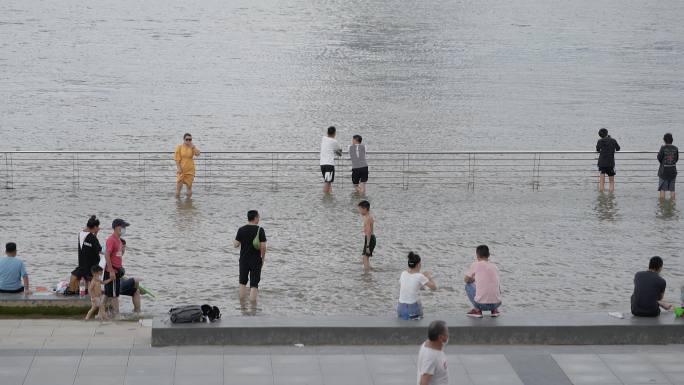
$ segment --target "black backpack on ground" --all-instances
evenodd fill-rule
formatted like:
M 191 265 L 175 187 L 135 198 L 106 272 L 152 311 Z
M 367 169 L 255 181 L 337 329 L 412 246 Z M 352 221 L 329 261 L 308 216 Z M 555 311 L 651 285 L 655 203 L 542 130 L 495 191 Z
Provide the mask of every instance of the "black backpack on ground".
M 213 322 L 221 318 L 221 314 L 218 307 L 205 304 L 201 306 L 197 305 L 188 305 L 170 309 L 169 313 L 171 322 L 174 323 L 182 323 Z
M 170 319 L 172 323 L 188 323 L 205 322 L 205 317 L 201 306 L 195 305 L 188 305 L 170 309 L 169 313 L 170 315 Z

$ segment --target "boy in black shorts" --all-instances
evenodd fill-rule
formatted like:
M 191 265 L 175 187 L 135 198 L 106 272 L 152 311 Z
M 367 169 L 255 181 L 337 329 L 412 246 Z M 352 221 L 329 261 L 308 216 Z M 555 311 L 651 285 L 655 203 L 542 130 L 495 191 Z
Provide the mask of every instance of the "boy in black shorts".
M 364 233 L 364 245 L 362 255 L 364 270 L 366 272 L 370 271 L 370 267 L 369 258 L 372 257 L 374 249 L 376 245 L 376 238 L 374 234 L 374 219 L 370 212 L 370 203 L 364 200 L 358 204 L 358 210 L 363 219 Z
M 600 175 L 599 182 L 599 191 L 604 193 L 605 187 L 605 175 L 607 174 L 609 178 L 609 192 L 613 193 L 615 189 L 615 160 L 614 155 L 616 151 L 620 151 L 620 147 L 617 141 L 610 136 L 606 128 L 601 128 L 598 133 L 601 139 L 599 139 L 596 146 L 596 150 L 599 154 L 598 163 L 598 167 Z

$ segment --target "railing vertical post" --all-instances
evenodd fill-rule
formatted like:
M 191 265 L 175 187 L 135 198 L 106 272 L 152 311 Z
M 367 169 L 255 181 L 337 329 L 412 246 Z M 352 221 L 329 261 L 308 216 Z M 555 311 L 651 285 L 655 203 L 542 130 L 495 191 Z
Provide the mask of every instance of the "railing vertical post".
M 473 153 L 469 153 L 468 156 L 468 188 L 469 192 L 470 190 L 474 191 L 475 189 L 475 183 L 476 155 Z
M 79 186 L 79 180 L 78 159 L 78 153 L 74 153 L 72 157 L 72 168 L 73 186 L 74 190 L 78 190 Z
M 278 155 L 277 153 L 273 153 L 272 152 L 271 157 L 272 178 L 271 181 L 272 189 L 277 192 L 278 186 Z
M 534 191 L 538 191 L 540 187 L 540 175 L 539 170 L 541 159 L 541 153 L 535 153 L 533 159 L 532 182 L 532 190 Z

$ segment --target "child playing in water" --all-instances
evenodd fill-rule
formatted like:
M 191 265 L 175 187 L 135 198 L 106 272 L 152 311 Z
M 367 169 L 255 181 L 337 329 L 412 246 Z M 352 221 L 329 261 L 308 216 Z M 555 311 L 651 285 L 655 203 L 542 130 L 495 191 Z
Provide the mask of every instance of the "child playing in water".
M 370 212 L 370 203 L 365 200 L 358 203 L 358 210 L 363 218 L 364 234 L 364 246 L 362 255 L 364 270 L 366 272 L 370 271 L 370 267 L 369 258 L 373 255 L 373 251 L 376 245 L 376 238 L 374 234 L 374 219 Z
M 102 320 L 106 319 L 105 304 L 103 300 L 102 289 L 102 285 L 107 284 L 113 281 L 114 277 L 109 278 L 108 280 L 103 282 L 102 279 L 103 269 L 98 265 L 96 265 L 91 268 L 92 275 L 92 279 L 89 285 L 89 293 L 91 300 L 91 308 L 88 312 L 85 318 L 87 320 L 91 319 L 95 311 L 98 310 L 98 314 L 97 318 Z

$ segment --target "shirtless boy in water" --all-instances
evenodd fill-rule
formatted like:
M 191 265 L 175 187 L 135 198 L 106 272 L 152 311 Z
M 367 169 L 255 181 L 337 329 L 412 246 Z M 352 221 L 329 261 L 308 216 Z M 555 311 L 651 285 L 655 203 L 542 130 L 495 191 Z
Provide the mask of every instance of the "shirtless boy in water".
M 91 308 L 88 312 L 85 319 L 88 320 L 93 316 L 95 311 L 97 310 L 98 314 L 97 318 L 104 320 L 107 318 L 105 308 L 104 298 L 102 294 L 102 285 L 107 284 L 113 281 L 114 277 L 112 277 L 105 281 L 102 281 L 103 268 L 98 265 L 94 265 L 91 269 L 92 275 L 92 279 L 89 284 L 89 288 L 88 288 L 91 301 Z
M 358 210 L 363 219 L 364 233 L 364 246 L 362 255 L 364 270 L 366 272 L 370 271 L 370 267 L 369 258 L 373 255 L 373 251 L 376 245 L 376 238 L 374 234 L 374 219 L 370 212 L 370 203 L 365 200 L 358 203 Z

